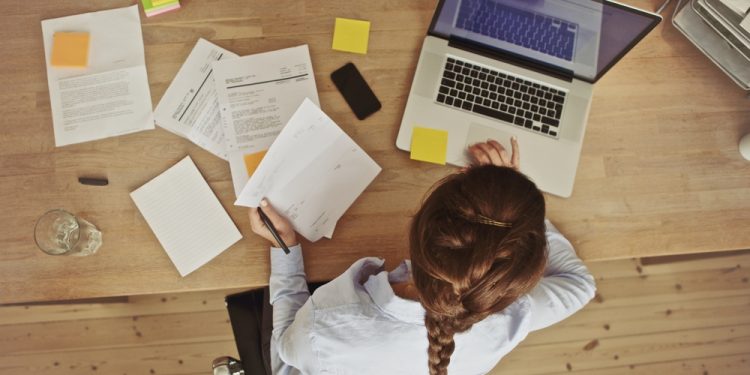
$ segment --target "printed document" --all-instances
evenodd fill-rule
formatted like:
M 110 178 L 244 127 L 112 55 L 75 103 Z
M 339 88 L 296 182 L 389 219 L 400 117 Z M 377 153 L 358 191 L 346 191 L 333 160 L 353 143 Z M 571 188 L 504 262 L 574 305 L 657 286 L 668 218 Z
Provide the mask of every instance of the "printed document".
M 224 132 L 226 149 L 236 195 L 240 193 L 257 164 L 250 165 L 262 151 L 267 150 L 299 105 L 307 98 L 317 105 L 319 101 L 308 46 L 304 45 L 280 50 L 214 62 L 214 76 Z
M 157 125 L 180 136 L 188 139 L 208 151 L 226 160 L 227 158 L 224 142 L 224 135 L 213 76 L 213 62 L 225 59 L 236 58 L 236 54 L 213 44 L 201 38 L 197 43 L 165 93 L 154 111 L 154 115 Z
M 138 5 L 47 20 L 42 21 L 42 27 L 55 141 L 57 146 L 61 146 L 115 136 L 154 128 L 151 98 L 145 64 L 143 42 Z M 53 37 L 56 32 L 87 32 L 90 36 L 88 63 L 85 68 L 67 68 L 53 67 L 50 62 Z
M 240 233 L 189 156 L 187 156 L 175 165 L 131 193 L 131 197 L 139 210 L 174 264 L 181 276 L 185 276 L 208 262 L 242 238 Z
M 338 220 L 377 175 L 381 169 L 356 143 L 310 100 L 305 100 L 283 129 L 240 194 L 235 204 L 240 206 L 257 207 L 262 198 L 268 198 L 272 205 L 291 222 L 295 230 L 313 243 L 324 236 L 330 238 Z

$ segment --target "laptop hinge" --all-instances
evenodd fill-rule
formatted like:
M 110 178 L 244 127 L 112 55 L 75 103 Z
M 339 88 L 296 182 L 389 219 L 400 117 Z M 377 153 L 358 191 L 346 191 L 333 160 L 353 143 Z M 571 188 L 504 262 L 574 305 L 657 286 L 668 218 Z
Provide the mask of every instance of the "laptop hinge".
M 521 56 L 509 52 L 501 51 L 485 46 L 461 37 L 451 36 L 449 39 L 449 46 L 494 59 L 498 59 L 513 65 L 570 82 L 573 80 L 574 75 L 573 71 L 563 69 L 527 59 Z

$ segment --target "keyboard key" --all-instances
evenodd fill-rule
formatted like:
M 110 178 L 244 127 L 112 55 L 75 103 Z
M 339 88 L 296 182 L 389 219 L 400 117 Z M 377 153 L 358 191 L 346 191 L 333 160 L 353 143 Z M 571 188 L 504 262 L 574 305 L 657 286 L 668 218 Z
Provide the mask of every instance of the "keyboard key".
M 522 101 L 523 100 L 528 102 L 530 100 L 530 96 L 528 94 L 524 94 L 522 97 Z
M 473 101 L 475 97 L 473 96 L 475 95 L 469 94 L 468 94 L 466 98 L 466 100 L 471 101 Z
M 488 99 L 484 99 L 482 103 L 484 106 L 489 107 L 491 106 L 491 101 Z
M 485 73 L 480 73 L 479 75 L 479 79 L 482 80 L 486 80 L 487 78 L 487 74 Z
M 482 97 L 476 96 L 474 100 L 474 103 L 481 104 L 483 99 Z
M 448 105 L 453 105 L 454 99 L 453 97 L 447 97 L 445 103 Z
M 496 101 L 493 101 L 491 104 L 491 108 L 495 109 L 499 109 L 500 104 Z
M 500 106 L 500 110 L 504 112 L 507 112 L 509 108 L 508 105 L 504 104 L 501 104 Z
M 499 75 L 498 74 L 498 72 L 496 71 L 490 71 L 490 75 L 495 76 Z
M 472 91 L 472 92 L 474 95 L 478 95 L 482 92 L 481 91 L 478 87 L 474 87 Z
M 564 100 L 563 96 L 558 95 L 556 95 L 552 98 L 555 102 L 562 103 L 564 102 Z
M 530 112 L 526 111 L 524 114 L 524 117 L 530 121 L 532 119 L 532 115 L 534 115 Z
M 556 119 L 550 118 L 545 116 L 544 118 L 543 116 L 541 121 L 544 125 L 545 124 L 556 127 L 559 126 L 559 121 Z
M 513 116 L 493 109 L 481 106 L 474 106 L 473 112 L 508 122 L 513 122 Z
M 514 84 L 513 82 L 511 86 L 514 90 L 518 90 L 520 87 L 520 85 L 519 84 L 514 82 Z
M 457 65 L 464 65 L 464 62 L 460 60 L 456 60 L 453 62 Z
M 464 99 L 466 99 L 466 95 L 467 95 L 464 91 L 458 93 L 458 97 L 463 100 Z
M 464 88 L 464 84 L 462 83 L 457 83 L 456 88 L 458 90 L 463 90 Z
M 521 92 L 517 91 L 513 94 L 513 97 L 517 99 L 521 99 L 523 94 Z
M 440 93 L 444 94 L 448 94 L 450 90 L 447 86 L 440 86 L 439 91 Z
M 540 122 L 541 120 L 541 116 L 538 114 L 534 114 L 532 119 L 535 121 Z
M 451 71 L 447 71 L 447 70 L 443 72 L 443 77 L 450 79 L 455 79 L 456 75 Z
M 546 107 L 551 110 L 553 110 L 555 106 L 555 102 L 549 101 L 548 100 Z
M 471 111 L 473 106 L 471 102 L 465 101 L 462 106 L 462 109 Z
M 481 68 L 481 72 L 485 73 L 489 73 L 489 69 L 487 68 Z
M 471 77 L 476 78 L 477 78 L 479 73 L 475 70 L 471 70 L 469 74 Z
M 461 72 L 463 75 L 467 75 L 469 74 L 471 70 L 468 68 L 464 67 Z
M 548 125 L 543 125 L 542 128 L 542 132 L 544 133 L 548 133 L 550 129 Z
M 557 132 L 553 131 L 549 131 L 549 132 L 548 134 L 552 136 L 557 136 Z
M 454 58 L 449 57 L 448 56 L 447 61 L 450 64 L 457 62 L 456 61 Z
M 477 79 L 473 79 L 471 82 L 473 86 L 479 86 L 481 82 Z
M 456 97 L 458 94 L 458 90 L 454 89 L 451 89 L 449 95 L 453 97 Z
M 521 117 L 516 116 L 514 119 L 513 123 L 517 125 L 523 126 L 524 124 L 524 119 Z
M 442 94 L 439 94 L 437 98 L 437 101 L 440 103 L 444 103 L 446 98 L 446 96 Z
M 489 84 L 486 82 L 482 82 L 481 85 L 480 85 L 482 89 L 487 89 L 489 88 Z
M 455 87 L 456 83 L 455 81 L 444 78 L 443 79 L 441 82 L 441 84 L 452 88 Z
M 553 96 L 548 92 L 544 94 L 544 98 L 548 100 L 551 100 Z
M 542 106 L 546 106 L 547 102 L 545 99 L 540 99 L 539 101 L 539 105 Z
M 525 113 L 525 111 L 521 109 L 517 109 L 516 114 L 516 116 L 521 117 L 523 117 Z
M 488 90 L 481 90 L 481 95 L 484 97 L 489 97 L 489 93 L 490 94 Z
M 542 129 L 538 126 L 532 126 L 532 129 L 536 131 L 540 131 Z
M 526 86 L 521 86 L 520 91 L 524 93 L 527 93 L 529 88 Z
M 512 86 L 511 82 L 506 80 L 507 81 L 503 81 L 503 86 L 507 88 L 510 88 Z
M 531 105 L 531 108 L 530 108 L 532 112 L 538 112 L 539 107 L 536 105 Z
M 463 102 L 462 100 L 458 99 L 455 100 L 453 105 L 456 107 L 460 108 L 462 106 Z
M 527 119 L 524 122 L 524 127 L 525 127 L 529 128 L 527 127 L 533 126 L 533 122 L 531 120 Z
M 497 92 L 498 90 L 498 86 L 494 84 L 492 84 L 489 86 L 489 90 L 493 92 Z
M 536 94 L 536 89 L 531 88 L 531 89 L 528 90 L 528 94 L 532 96 L 535 96 Z
M 516 108 L 512 107 L 509 107 L 508 112 L 511 114 L 515 114 L 516 112 Z
M 524 102 L 522 105 L 522 108 L 526 110 L 529 110 L 530 108 L 530 104 L 528 102 Z
M 522 103 L 523 102 L 517 99 L 515 101 L 514 99 L 513 105 L 516 107 L 521 107 Z

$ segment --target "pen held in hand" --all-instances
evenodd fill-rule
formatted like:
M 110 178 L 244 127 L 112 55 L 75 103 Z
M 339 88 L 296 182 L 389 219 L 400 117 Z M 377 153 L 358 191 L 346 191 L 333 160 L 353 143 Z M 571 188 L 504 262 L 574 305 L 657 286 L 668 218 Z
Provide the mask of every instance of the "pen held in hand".
M 265 226 L 267 227 L 276 241 L 286 254 L 290 253 L 289 249 L 285 243 L 281 238 L 275 227 L 271 221 L 268 217 L 259 206 L 258 209 L 258 213 Z

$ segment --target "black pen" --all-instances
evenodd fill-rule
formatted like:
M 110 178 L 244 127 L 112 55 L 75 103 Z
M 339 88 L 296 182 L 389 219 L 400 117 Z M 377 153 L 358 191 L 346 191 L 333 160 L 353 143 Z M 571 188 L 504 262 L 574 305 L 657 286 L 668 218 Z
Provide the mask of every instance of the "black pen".
M 286 254 L 290 253 L 289 249 L 285 243 L 281 238 L 273 224 L 267 216 L 259 206 L 258 211 L 260 217 L 264 224 L 269 230 L 274 238 Z

